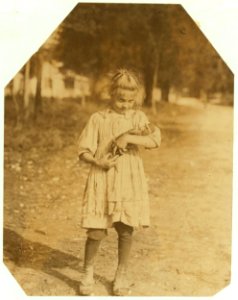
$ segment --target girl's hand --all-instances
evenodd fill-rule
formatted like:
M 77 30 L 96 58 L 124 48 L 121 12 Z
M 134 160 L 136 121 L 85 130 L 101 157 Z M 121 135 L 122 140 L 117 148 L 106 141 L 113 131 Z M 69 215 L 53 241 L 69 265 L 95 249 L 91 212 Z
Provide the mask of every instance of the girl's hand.
M 117 162 L 116 161 L 119 156 L 119 155 L 114 156 L 110 153 L 107 154 L 103 157 L 100 159 L 99 159 L 95 162 L 97 166 L 103 169 L 108 170 L 113 167 L 115 167 Z

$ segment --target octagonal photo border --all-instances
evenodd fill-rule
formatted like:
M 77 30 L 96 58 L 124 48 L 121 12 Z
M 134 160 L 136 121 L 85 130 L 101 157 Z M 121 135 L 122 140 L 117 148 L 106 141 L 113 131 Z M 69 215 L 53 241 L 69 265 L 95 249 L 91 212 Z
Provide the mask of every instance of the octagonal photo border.
M 232 265 L 231 284 L 216 295 L 216 299 L 235 299 L 235 285 L 238 284 L 237 259 L 238 248 L 237 245 L 237 231 L 238 223 L 234 213 L 237 209 L 237 203 L 238 193 L 236 183 L 238 179 L 237 175 L 238 161 L 236 153 L 238 153 L 237 136 L 238 131 L 237 124 L 238 115 L 236 102 L 238 85 L 237 81 L 238 67 L 238 61 L 235 54 L 238 53 L 238 42 L 234 42 L 237 36 L 238 3 L 234 0 L 213 0 L 208 3 L 206 1 L 190 0 L 179 1 L 154 1 L 150 2 L 142 1 L 133 1 L 133 3 L 140 3 L 177 4 L 181 4 L 194 20 L 199 23 L 201 30 L 218 52 L 233 72 L 235 76 L 234 127 L 234 144 L 233 149 L 234 153 L 233 170 L 233 221 L 232 225 L 233 229 L 232 238 Z M 8 19 L 12 22 L 16 16 L 21 19 L 25 19 L 28 26 L 24 32 L 20 33 L 18 29 L 11 23 L 5 27 L 1 23 L 0 28 L 4 28 L 0 34 L 1 42 L 0 57 L 5 59 L 0 60 L 0 68 L 7 68 L 7 72 L 1 72 L 1 78 L 0 87 L 1 99 L 4 99 L 3 91 L 5 86 L 16 73 L 27 59 L 38 49 L 45 40 L 75 6 L 77 3 L 84 2 L 95 2 L 99 3 L 104 1 L 51 0 L 49 5 L 49 0 L 42 0 L 37 5 L 35 0 L 4 0 L 0 10 L 0 14 L 5 14 L 6 18 L 5 23 Z M 29 32 L 33 35 L 34 29 L 37 28 L 37 21 L 31 24 L 35 14 L 43 15 L 48 4 L 49 6 L 48 12 L 51 13 L 55 12 L 54 8 L 57 6 L 57 14 L 54 19 L 47 23 L 48 31 L 46 30 L 42 36 L 42 40 L 36 41 L 32 44 L 29 36 L 24 40 L 26 44 L 21 56 L 17 51 L 17 45 L 20 40 L 25 38 L 25 34 Z M 3 263 L 2 252 L 1 253 L 1 267 L 0 280 L 4 287 L 1 291 L 5 299 L 13 299 L 14 296 L 20 299 L 27 297 L 22 289 L 17 283 Z M 12 53 L 16 53 L 15 60 L 9 66 L 6 57 Z M 1 101 L 1 133 L 4 127 L 3 105 L 4 101 Z M 3 197 L 2 184 L 1 186 L 1 216 L 0 220 L 3 221 L 3 213 L 2 209 Z M 1 137 L 1 152 L 3 148 L 3 133 Z M 116 2 L 120 3 L 129 1 L 108 1 L 112 3 Z M 178 297 L 186 299 L 194 299 L 194 297 Z M 0 245 L 2 250 L 2 229 L 1 232 L 1 241 Z M 3 170 L 3 163 L 1 159 L 1 170 Z M 1 173 L 1 180 L 3 183 L 3 174 Z M 41 24 L 45 23 L 44 17 Z M 9 29 L 12 35 L 9 37 Z M 6 283 L 6 277 L 9 277 Z M 66 299 L 69 297 L 60 297 Z M 168 297 L 159 297 L 163 299 Z M 20 9 L 17 12 L 16 8 Z

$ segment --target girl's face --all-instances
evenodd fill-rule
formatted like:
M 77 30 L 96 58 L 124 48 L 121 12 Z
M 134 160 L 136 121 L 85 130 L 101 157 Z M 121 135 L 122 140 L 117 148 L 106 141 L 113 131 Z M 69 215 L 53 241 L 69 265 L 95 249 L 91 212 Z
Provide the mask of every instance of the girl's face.
M 132 109 L 135 103 L 136 91 L 132 91 L 123 89 L 121 89 L 117 91 L 113 97 L 113 107 L 115 110 L 116 111 L 120 113 L 124 113 L 129 110 Z

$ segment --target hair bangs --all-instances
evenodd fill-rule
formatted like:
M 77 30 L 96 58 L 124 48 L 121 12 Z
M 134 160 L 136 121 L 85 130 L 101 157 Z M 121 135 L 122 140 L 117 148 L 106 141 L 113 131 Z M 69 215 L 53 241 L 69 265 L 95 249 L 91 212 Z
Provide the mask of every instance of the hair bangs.
M 124 90 L 137 92 L 136 93 L 135 100 L 137 105 L 141 106 L 143 102 L 144 98 L 144 91 L 143 86 L 139 78 L 139 74 L 138 77 L 133 71 L 126 69 L 119 69 L 114 72 L 109 74 L 109 83 L 110 81 L 109 88 L 109 92 L 112 96 Z

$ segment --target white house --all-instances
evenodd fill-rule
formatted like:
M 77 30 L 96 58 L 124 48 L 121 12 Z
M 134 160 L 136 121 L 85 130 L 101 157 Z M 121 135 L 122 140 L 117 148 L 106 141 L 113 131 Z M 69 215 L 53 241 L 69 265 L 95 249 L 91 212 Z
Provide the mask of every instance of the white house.
M 91 95 L 90 80 L 88 77 L 81 75 L 75 73 L 69 70 L 63 72 L 58 68 L 60 67 L 59 63 L 53 62 L 44 62 L 42 66 L 41 92 L 42 97 L 45 98 L 63 99 L 72 98 L 79 99 L 83 104 L 86 98 Z M 5 90 L 6 96 L 9 96 L 10 94 L 17 95 L 24 95 L 24 75 L 22 72 L 18 72 L 13 80 L 14 82 L 11 89 L 9 85 Z M 37 77 L 31 77 L 28 84 L 29 92 L 30 96 L 34 97 L 36 93 L 37 83 Z
M 61 72 L 57 63 L 53 63 L 45 62 L 42 67 L 42 78 L 41 91 L 42 97 L 49 98 L 61 99 L 68 98 L 78 98 L 82 100 L 91 95 L 90 88 L 90 79 L 85 76 L 77 74 L 69 70 Z

